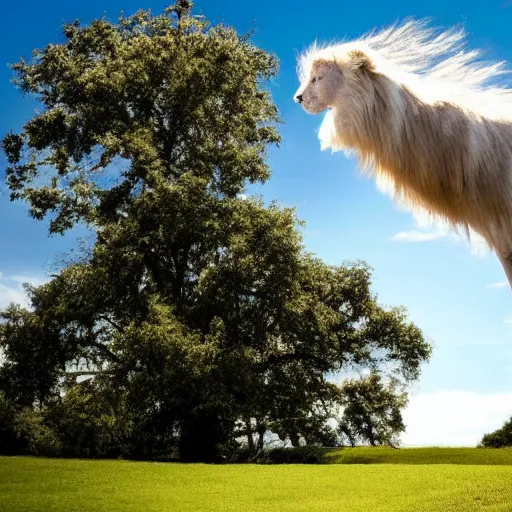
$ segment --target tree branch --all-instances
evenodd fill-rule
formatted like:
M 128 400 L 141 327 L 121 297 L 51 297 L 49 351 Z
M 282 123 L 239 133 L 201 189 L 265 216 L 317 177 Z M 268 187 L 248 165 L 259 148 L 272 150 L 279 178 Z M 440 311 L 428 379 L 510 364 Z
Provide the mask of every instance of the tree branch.
M 123 332 L 123 328 L 115 322 L 104 315 L 100 315 L 98 318 L 105 321 L 121 333 Z
M 111 361 L 116 363 L 120 363 L 122 361 L 121 360 L 117 355 L 110 351 L 107 347 L 96 341 L 91 341 L 89 346 L 96 348 L 100 351 Z
M 100 370 L 94 371 L 90 370 L 92 371 L 75 371 L 65 372 L 66 375 L 71 376 L 84 376 L 91 375 L 91 376 L 104 374 L 109 375 L 115 374 L 116 372 L 112 370 Z
M 332 366 L 324 359 L 315 355 L 301 352 L 294 352 L 292 353 L 287 353 L 279 355 L 272 355 L 267 358 L 262 364 L 262 366 L 266 367 L 269 365 L 279 365 L 286 364 L 289 362 L 306 360 L 315 363 L 318 367 L 319 370 L 326 371 Z

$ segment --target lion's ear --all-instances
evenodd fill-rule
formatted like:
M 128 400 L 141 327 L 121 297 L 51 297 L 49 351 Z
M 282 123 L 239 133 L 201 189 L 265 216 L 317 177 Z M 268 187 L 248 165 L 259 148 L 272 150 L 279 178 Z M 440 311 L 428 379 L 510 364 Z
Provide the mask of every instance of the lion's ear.
M 375 67 L 372 61 L 363 51 L 359 50 L 354 50 L 349 53 L 350 60 L 353 65 L 358 69 L 362 71 L 371 72 L 375 71 Z

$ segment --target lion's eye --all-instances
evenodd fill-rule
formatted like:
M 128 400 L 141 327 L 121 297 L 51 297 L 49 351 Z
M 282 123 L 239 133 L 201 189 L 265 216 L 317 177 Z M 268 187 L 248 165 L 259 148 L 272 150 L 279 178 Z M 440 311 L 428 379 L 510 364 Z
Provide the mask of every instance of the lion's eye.
M 315 83 L 317 80 L 316 76 L 315 78 L 314 76 L 311 80 L 311 83 Z

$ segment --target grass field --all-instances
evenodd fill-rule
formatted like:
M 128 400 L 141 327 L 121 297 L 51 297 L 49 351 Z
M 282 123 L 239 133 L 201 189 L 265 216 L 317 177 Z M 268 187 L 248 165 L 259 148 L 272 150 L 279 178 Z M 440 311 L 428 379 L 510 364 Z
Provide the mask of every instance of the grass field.
M 512 465 L 512 449 L 468 448 L 443 448 L 437 447 L 402 449 L 396 450 L 378 447 L 360 447 L 353 449 L 336 449 L 327 451 L 324 459 L 325 463 L 338 464 L 451 464 L 474 465 Z
M 131 511 L 135 512 L 228 511 L 322 512 L 453 511 L 512 511 L 512 450 L 442 449 L 410 449 L 396 450 L 356 448 L 329 452 L 325 459 L 338 464 L 312 465 L 188 465 L 115 461 L 58 460 L 16 457 L 0 459 L 0 512 L 106 512 Z M 367 462 L 380 462 L 384 464 L 371 464 Z

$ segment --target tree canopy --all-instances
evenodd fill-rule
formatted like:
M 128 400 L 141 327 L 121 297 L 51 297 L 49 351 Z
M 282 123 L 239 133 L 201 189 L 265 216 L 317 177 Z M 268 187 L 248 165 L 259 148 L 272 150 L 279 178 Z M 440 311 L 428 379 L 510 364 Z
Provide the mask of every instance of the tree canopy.
M 485 447 L 494 448 L 499 448 L 508 447 L 512 446 L 512 417 L 505 421 L 501 427 L 494 431 L 483 436 L 479 446 Z
M 94 244 L 82 259 L 65 266 L 45 285 L 27 288 L 32 306 L 29 310 L 13 304 L 0 314 L 0 345 L 6 357 L 0 369 L 1 411 L 36 409 L 55 451 L 76 455 L 153 457 L 175 451 L 184 460 L 213 460 L 235 448 L 242 436 L 252 452 L 262 449 L 269 431 L 292 443 L 338 444 L 344 437 L 374 444 L 393 443 L 404 428 L 399 410 L 406 404 L 405 387 L 419 376 L 421 364 L 429 359 L 431 348 L 418 327 L 409 321 L 404 308 L 383 308 L 371 291 L 371 270 L 364 261 L 331 267 L 304 250 L 294 209 L 245 195 L 248 183 L 265 182 L 270 175 L 266 160 L 267 146 L 279 143 L 279 116 L 267 85 L 277 74 L 277 59 L 225 25 L 211 26 L 203 17 L 191 15 L 191 3 L 181 1 L 157 16 L 146 10 L 113 22 L 102 19 L 85 26 L 77 21 L 64 25 L 63 42 L 35 51 L 32 60 L 13 65 L 17 87 L 36 97 L 43 107 L 19 132 L 6 135 L 2 142 L 9 164 L 5 172 L 12 200 L 26 200 L 35 219 L 50 218 L 49 232 L 62 234 L 78 223 L 85 223 L 95 234 Z M 360 375 L 343 384 L 343 375 Z M 341 431 L 330 424 L 338 419 Z

